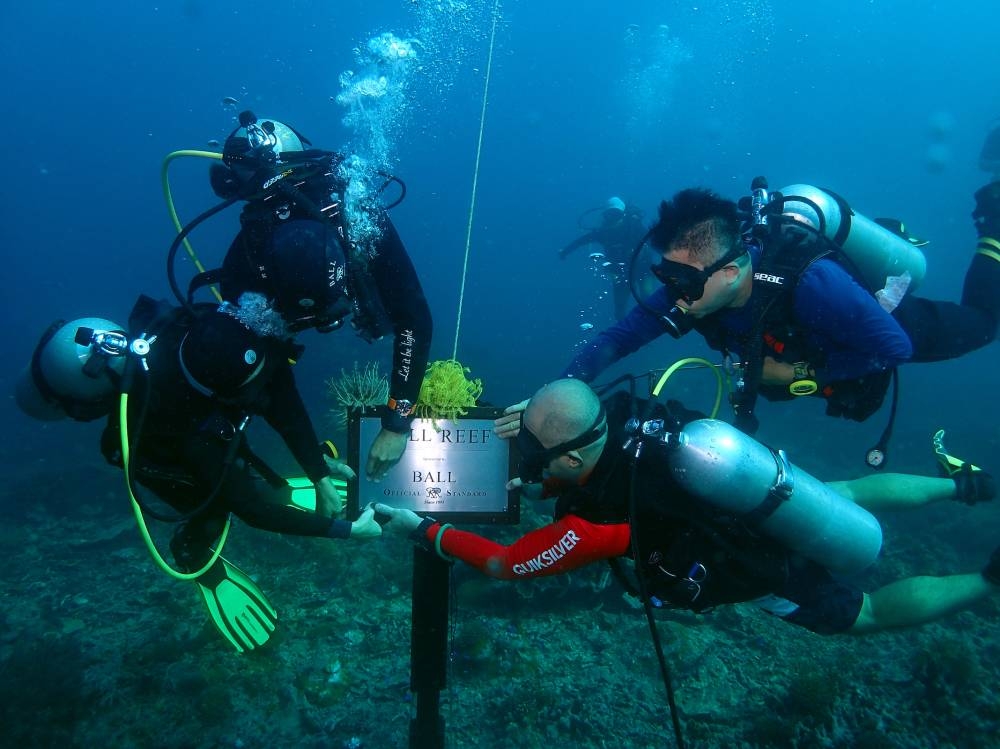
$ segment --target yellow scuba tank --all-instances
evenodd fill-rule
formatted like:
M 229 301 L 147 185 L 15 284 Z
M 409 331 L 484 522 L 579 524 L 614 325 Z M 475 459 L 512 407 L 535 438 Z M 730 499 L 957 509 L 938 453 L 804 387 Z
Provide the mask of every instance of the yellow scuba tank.
M 872 290 L 883 289 L 889 277 L 900 277 L 907 273 L 910 277 L 908 292 L 917 288 L 926 274 L 926 260 L 922 252 L 909 241 L 854 210 L 840 197 L 828 191 L 807 184 L 792 184 L 781 189 L 782 206 L 781 213 L 813 227 L 837 245 L 854 265 Z

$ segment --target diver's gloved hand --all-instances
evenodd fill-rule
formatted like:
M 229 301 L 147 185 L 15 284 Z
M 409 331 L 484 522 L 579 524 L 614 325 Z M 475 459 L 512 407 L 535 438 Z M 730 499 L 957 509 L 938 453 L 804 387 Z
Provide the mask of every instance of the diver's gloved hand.
M 956 484 L 956 500 L 968 505 L 972 505 L 982 502 L 992 500 L 995 496 L 995 483 L 992 475 L 968 463 L 964 463 L 960 469 L 950 476 Z
M 382 528 L 375 519 L 375 511 L 373 506 L 369 506 L 356 521 L 352 522 L 349 538 L 353 540 L 368 540 L 380 537 L 382 534 Z
M 1000 239 L 1000 181 L 995 181 L 977 190 L 974 196 L 976 203 L 972 216 L 979 238 L 988 237 L 995 239 Z
M 397 508 L 379 503 L 374 505 L 374 512 L 389 518 L 386 528 L 395 534 L 407 536 L 411 534 L 421 523 L 421 518 L 415 513 L 407 509 Z
M 494 433 L 502 439 L 508 439 L 515 438 L 520 431 L 521 417 L 530 399 L 526 399 L 518 403 L 507 407 L 504 411 L 504 415 L 494 420 Z
M 315 483 L 316 501 L 316 512 L 321 515 L 328 517 L 335 517 L 340 514 L 343 508 L 343 501 L 331 478 L 327 476 Z

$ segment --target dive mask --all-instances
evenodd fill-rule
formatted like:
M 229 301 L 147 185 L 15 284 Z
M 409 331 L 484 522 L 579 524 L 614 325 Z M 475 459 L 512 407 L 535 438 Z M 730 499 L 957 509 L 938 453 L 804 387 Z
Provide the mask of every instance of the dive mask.
M 543 472 L 554 459 L 568 452 L 591 444 L 607 432 L 606 412 L 602 405 L 592 425 L 583 433 L 577 437 L 546 449 L 535 435 L 529 431 L 524 423 L 522 411 L 520 427 L 516 440 L 521 457 L 518 472 L 523 484 L 535 484 L 543 482 Z
M 660 282 L 666 286 L 672 301 L 681 300 L 689 304 L 701 299 L 704 293 L 704 287 L 709 277 L 747 252 L 741 239 L 720 259 L 701 270 L 686 264 L 664 259 L 658 264 L 650 268 L 652 272 Z

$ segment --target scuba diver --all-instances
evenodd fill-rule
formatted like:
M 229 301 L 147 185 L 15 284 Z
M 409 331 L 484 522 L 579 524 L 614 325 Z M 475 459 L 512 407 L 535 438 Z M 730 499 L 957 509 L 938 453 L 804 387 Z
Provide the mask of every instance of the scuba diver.
M 507 485 L 555 500 L 553 524 L 531 531 L 507 547 L 401 508 L 376 503 L 375 510 L 391 517 L 384 530 L 405 533 L 421 547 L 447 560 L 459 559 L 493 578 L 514 580 L 561 574 L 599 560 L 637 559 L 635 586 L 618 564 L 612 565 L 620 581 L 637 590 L 648 607 L 677 607 L 701 613 L 723 604 L 750 601 L 781 619 L 820 634 L 863 634 L 888 628 L 921 624 L 965 608 L 1000 591 L 1000 547 L 980 573 L 908 578 L 867 593 L 840 578 L 872 565 L 882 546 L 881 528 L 867 509 L 911 508 L 946 499 L 972 503 L 993 499 L 995 487 L 989 474 L 946 453 L 937 434 L 938 458 L 954 477 L 939 478 L 880 473 L 853 481 L 824 484 L 788 462 L 782 451 L 772 451 L 724 422 L 704 418 L 672 400 L 645 418 L 635 414 L 649 406 L 621 392 L 602 402 L 589 386 L 576 379 L 561 379 L 542 387 L 529 401 L 515 427 L 498 434 L 516 440 L 521 456 L 517 477 Z
M 770 400 L 788 400 L 808 395 L 825 398 L 827 414 L 863 422 L 881 406 L 897 366 L 908 361 L 929 362 L 958 357 L 989 344 L 996 336 L 1000 305 L 1000 181 L 976 191 L 973 217 L 979 240 L 965 279 L 961 304 L 927 300 L 908 293 L 922 278 L 926 265 L 916 239 L 905 236 L 901 222 L 870 220 L 853 211 L 840 196 L 806 185 L 793 185 L 771 195 L 762 177 L 752 184 L 753 196 L 737 204 L 704 189 L 685 189 L 660 205 L 659 219 L 648 234 L 649 243 L 662 254 L 662 261 L 652 269 L 663 285 L 616 325 L 604 331 L 568 365 L 563 374 L 590 382 L 606 367 L 666 333 L 679 338 L 694 328 L 714 350 L 722 351 L 736 381 L 731 397 L 738 427 L 751 435 L 756 429 L 755 402 L 758 394 Z M 869 452 L 868 464 L 879 468 L 893 417 L 880 444 Z
M 628 205 L 619 197 L 610 197 L 602 207 L 588 210 L 580 218 L 581 228 L 586 228 L 586 233 L 566 245 L 558 253 L 560 259 L 564 259 L 580 247 L 595 244 L 602 248 L 602 252 L 593 252 L 590 257 L 607 279 L 611 282 L 615 316 L 619 321 L 627 314 L 631 296 L 628 280 L 628 263 L 633 251 L 647 231 L 642 221 L 643 211 L 632 205 Z M 600 211 L 600 223 L 595 226 L 586 226 L 587 219 Z
M 99 317 L 58 324 L 38 344 L 31 366 L 18 385 L 18 402 L 28 414 L 52 419 L 61 413 L 79 420 L 93 420 L 111 412 L 100 445 L 108 462 L 125 470 L 134 509 L 154 559 L 175 578 L 195 580 L 218 630 L 241 652 L 263 645 L 275 628 L 277 613 L 254 582 L 221 554 L 232 514 L 257 529 L 286 534 L 336 539 L 369 539 L 382 534 L 370 512 L 353 523 L 336 518 L 343 508 L 334 477 L 354 478 L 353 470 L 338 461 L 327 460 L 299 394 L 289 361 L 299 354 L 279 316 L 262 295 L 247 292 L 238 303 L 206 304 L 177 308 L 141 295 L 131 313 L 127 330 Z M 277 432 L 309 479 L 287 482 L 253 453 L 246 441 L 247 424 L 258 414 Z M 169 545 L 179 573 L 162 560 L 145 527 L 145 516 L 178 524 Z M 173 510 L 167 510 L 145 498 L 141 486 Z M 306 501 L 293 495 L 293 485 L 308 489 Z
M 171 274 L 171 284 L 182 303 L 189 303 L 196 289 L 217 282 L 223 299 L 234 301 L 247 291 L 260 292 L 272 301 L 293 334 L 311 328 L 323 333 L 336 330 L 348 316 L 357 333 L 370 343 L 391 333 L 394 337 L 391 382 L 381 429 L 370 448 L 366 475 L 377 481 L 399 460 L 405 449 L 416 402 L 427 365 L 432 333 L 431 314 L 416 271 L 386 211 L 402 200 L 406 189 L 394 176 L 375 174 L 386 179 L 377 193 L 395 180 L 404 191 L 397 201 L 384 209 L 377 201 L 378 195 L 355 197 L 365 179 L 354 177 L 361 168 L 342 154 L 314 149 L 306 138 L 286 124 L 245 111 L 239 115 L 239 125 L 225 141 L 221 162 L 211 165 L 209 177 L 213 190 L 229 204 L 246 200 L 240 218 L 241 229 L 231 245 L 220 268 L 196 274 L 185 297 Z

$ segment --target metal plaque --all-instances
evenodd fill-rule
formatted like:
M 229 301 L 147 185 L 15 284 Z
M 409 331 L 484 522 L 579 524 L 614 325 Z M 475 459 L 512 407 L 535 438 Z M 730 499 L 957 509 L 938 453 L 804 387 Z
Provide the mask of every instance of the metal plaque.
M 503 413 L 502 409 L 472 408 L 467 415 L 455 420 L 416 419 L 412 422 L 408 443 L 401 459 L 380 482 L 369 481 L 364 474 L 371 445 L 381 428 L 380 412 L 375 408 L 352 412 L 348 421 L 349 464 L 357 470 L 358 480 L 348 483 L 348 517 L 353 518 L 370 502 L 379 502 L 430 516 L 442 521 L 471 523 L 516 524 L 519 519 L 519 505 L 516 493 L 507 491 L 506 483 L 513 474 L 510 440 L 502 440 L 493 432 L 493 420 Z

